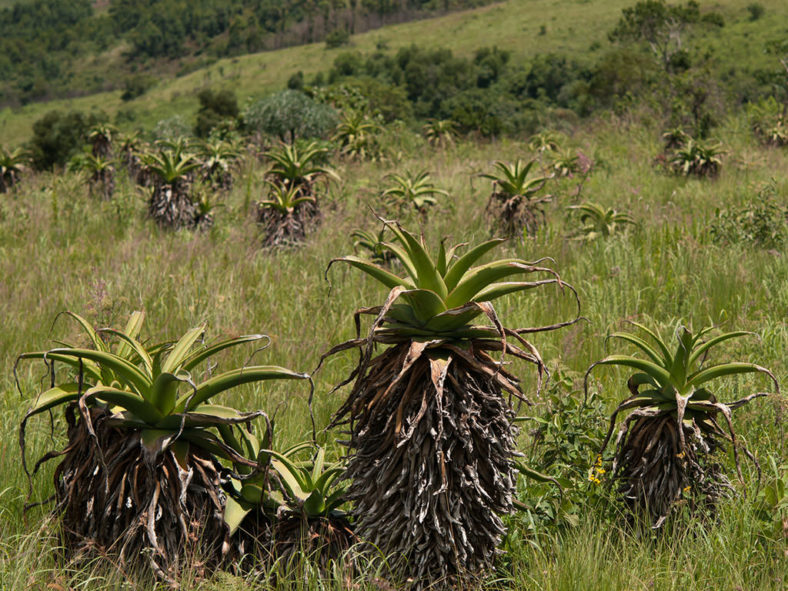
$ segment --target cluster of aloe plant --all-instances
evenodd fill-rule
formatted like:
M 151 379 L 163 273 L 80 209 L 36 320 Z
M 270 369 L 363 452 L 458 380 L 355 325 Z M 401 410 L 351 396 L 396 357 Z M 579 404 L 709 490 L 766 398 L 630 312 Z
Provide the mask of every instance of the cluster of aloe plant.
M 266 175 L 266 182 L 269 192 L 268 198 L 259 202 L 257 218 L 264 231 L 264 244 L 268 246 L 280 246 L 296 244 L 302 241 L 310 229 L 321 221 L 321 210 L 319 201 L 320 184 L 339 180 L 338 175 L 328 166 L 321 162 L 327 157 L 328 149 L 315 141 L 307 143 L 282 144 L 270 150 L 265 154 L 272 164 Z
M 714 177 L 718 175 L 722 163 L 721 156 L 726 152 L 720 144 L 695 138 L 686 133 L 682 127 L 676 127 L 663 133 L 664 152 L 656 159 L 669 170 L 674 173 L 686 176 L 709 177 Z
M 64 450 L 47 453 L 35 464 L 34 474 L 45 461 L 60 458 L 54 474 L 56 508 L 62 524 L 62 544 L 73 560 L 99 552 L 116 556 L 121 565 L 135 565 L 145 556 L 156 577 L 174 584 L 181 570 L 197 557 L 209 568 L 236 561 L 251 551 L 262 557 L 276 557 L 278 550 L 274 543 L 296 549 L 304 532 L 293 526 L 293 519 L 302 519 L 330 539 L 329 549 L 338 552 L 348 547 L 352 538 L 338 506 L 343 502 L 342 490 L 334 485 L 340 468 L 326 466 L 323 450 L 318 449 L 308 472 L 290 456 L 312 444 L 282 453 L 271 449 L 271 427 L 263 411 L 246 412 L 213 403 L 213 398 L 240 385 L 271 380 L 306 380 L 310 376 L 276 366 L 243 366 L 220 373 L 199 370 L 223 351 L 267 338 L 256 333 L 203 344 L 204 325 L 189 330 L 178 341 L 144 345 L 140 340 L 144 316 L 136 311 L 123 329 L 95 329 L 82 316 L 67 313 L 82 329 L 89 345 L 85 347 L 63 344 L 52 349 L 25 353 L 16 361 L 42 360 L 51 376 L 50 387 L 37 394 L 20 427 L 23 464 L 27 470 L 25 447 L 27 423 L 32 417 L 64 407 L 69 438 Z M 252 429 L 261 418 L 266 421 L 262 446 Z M 325 545 L 316 545 L 315 550 L 324 551 Z

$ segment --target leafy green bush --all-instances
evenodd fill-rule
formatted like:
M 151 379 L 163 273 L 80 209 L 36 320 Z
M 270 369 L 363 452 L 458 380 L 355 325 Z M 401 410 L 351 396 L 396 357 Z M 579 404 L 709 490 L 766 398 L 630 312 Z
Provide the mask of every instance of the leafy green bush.
M 336 111 L 328 105 L 320 103 L 301 92 L 287 89 L 252 103 L 244 110 L 242 116 L 247 131 L 277 136 L 283 141 L 288 140 L 292 142 L 297 138 L 312 138 L 326 136 L 336 125 L 338 120 Z
M 77 111 L 50 111 L 41 118 L 35 121 L 33 125 L 33 136 L 30 147 L 32 155 L 33 166 L 38 170 L 50 170 L 55 166 L 64 166 L 73 155 L 78 152 L 82 145 L 87 132 L 99 119 L 94 115 L 86 115 Z
M 770 184 L 760 191 L 757 198 L 742 207 L 722 209 L 717 209 L 710 227 L 710 235 L 713 241 L 718 244 L 726 244 L 743 243 L 766 249 L 780 249 L 785 245 L 788 238 L 788 211 L 775 200 L 776 192 L 774 185 Z

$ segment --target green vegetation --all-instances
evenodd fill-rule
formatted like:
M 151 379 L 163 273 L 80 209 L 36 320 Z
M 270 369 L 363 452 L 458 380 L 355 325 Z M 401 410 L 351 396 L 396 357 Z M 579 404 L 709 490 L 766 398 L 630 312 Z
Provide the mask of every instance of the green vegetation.
M 329 49 L 322 43 L 218 62 L 122 99 L 120 91 L 1 113 L 0 295 L 5 323 L 0 342 L 0 460 L 0 587 L 12 589 L 157 589 L 163 585 L 206 590 L 479 587 L 494 589 L 749 589 L 782 590 L 786 584 L 786 400 L 778 385 L 786 376 L 788 286 L 786 148 L 780 140 L 788 96 L 780 31 L 788 14 L 782 3 L 765 1 L 758 17 L 744 0 L 705 3 L 508 1 L 350 36 L 347 49 Z M 180 38 L 183 50 L 201 54 L 166 66 L 186 72 L 201 60 L 211 64 L 225 33 L 209 39 L 202 20 Z M 311 382 L 258 381 L 260 349 L 278 376 Z M 289 31 L 317 35 L 320 10 Z M 653 32 L 632 33 L 644 14 L 661 15 Z M 134 74 L 146 77 L 166 62 L 153 57 Z M 192 14 L 214 18 L 214 4 L 199 2 Z M 653 47 L 668 26 L 668 59 Z M 386 191 L 404 205 L 396 222 Z M 220 335 L 216 345 L 202 342 L 201 332 Z M 112 5 L 95 5 L 106 20 Z

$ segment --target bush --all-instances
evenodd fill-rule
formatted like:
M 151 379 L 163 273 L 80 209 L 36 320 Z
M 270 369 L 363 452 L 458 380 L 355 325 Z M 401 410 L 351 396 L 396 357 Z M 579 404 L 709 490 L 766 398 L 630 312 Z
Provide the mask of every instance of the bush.
M 765 12 L 765 8 L 762 4 L 755 2 L 757 3 L 752 3 L 747 6 L 747 10 L 749 13 L 749 21 L 755 21 L 761 18 Z
M 125 79 L 123 85 L 123 91 L 121 95 L 121 100 L 128 101 L 143 95 L 154 85 L 156 81 L 153 77 L 143 74 L 135 74 Z
M 344 29 L 337 29 L 327 34 L 325 41 L 327 49 L 334 49 L 349 44 L 350 38 L 350 33 Z
M 247 131 L 275 135 L 284 141 L 288 139 L 292 142 L 297 138 L 307 138 L 324 137 L 336 126 L 338 119 L 336 112 L 332 107 L 318 102 L 301 92 L 288 89 L 259 100 L 249 105 L 243 113 L 244 125 Z
M 56 166 L 64 166 L 74 154 L 78 152 L 83 144 L 86 133 L 92 126 L 99 122 L 99 118 L 94 115 L 87 116 L 81 112 L 75 111 L 64 112 L 60 111 L 50 111 L 33 123 L 33 137 L 30 145 L 32 156 L 33 166 L 38 170 L 50 170 Z
M 199 137 L 207 137 L 213 129 L 229 119 L 234 120 L 238 118 L 239 110 L 236 97 L 234 92 L 226 89 L 218 91 L 214 91 L 210 89 L 205 89 L 199 92 L 198 99 L 200 104 L 195 129 L 195 134 Z
M 775 184 L 771 183 L 759 190 L 757 198 L 741 208 L 717 209 L 714 219 L 710 227 L 710 235 L 713 242 L 724 245 L 738 243 L 748 244 L 764 249 L 781 249 L 785 244 L 788 237 L 787 210 L 775 200 L 777 193 Z

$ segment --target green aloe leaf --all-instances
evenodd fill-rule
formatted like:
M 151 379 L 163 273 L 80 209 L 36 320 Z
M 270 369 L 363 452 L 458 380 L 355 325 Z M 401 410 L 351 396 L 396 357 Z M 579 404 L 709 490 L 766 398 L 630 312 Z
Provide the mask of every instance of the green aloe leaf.
M 84 390 L 80 391 L 80 386 L 76 383 L 67 383 L 49 389 L 39 395 L 36 399 L 34 406 L 25 414 L 25 420 L 35 415 L 49 410 L 63 404 L 77 400 L 84 392 Z
M 727 340 L 744 336 L 752 336 L 756 334 L 749 331 L 734 331 L 717 336 L 704 343 L 695 349 L 690 357 L 689 364 L 690 367 L 708 351 L 713 347 Z
M 456 261 L 450 265 L 445 275 L 445 281 L 447 288 L 450 292 L 454 290 L 457 285 L 474 263 L 495 247 L 505 241 L 505 239 L 496 238 L 480 244 L 473 248 L 463 255 Z
M 446 299 L 447 307 L 451 308 L 459 306 L 475 299 L 478 293 L 492 284 L 504 278 L 514 275 L 530 273 L 544 269 L 528 265 L 516 259 L 509 259 L 494 262 L 475 268 L 463 277 Z
M 297 373 L 285 368 L 277 366 L 253 366 L 231 370 L 213 377 L 199 384 L 195 390 L 180 396 L 174 408 L 174 412 L 179 413 L 196 408 L 214 396 L 224 391 L 246 383 L 275 379 L 309 379 L 308 374 Z
M 724 376 L 748 373 L 763 373 L 769 376 L 776 385 L 777 382 L 772 373 L 767 369 L 752 363 L 736 362 L 722 364 L 698 371 L 690 376 L 687 381 L 688 386 L 693 387 L 697 387 L 713 379 Z
M 141 394 L 149 389 L 151 385 L 151 381 L 138 367 L 118 356 L 107 352 L 88 349 L 70 348 L 61 348 L 49 351 L 47 355 L 50 359 L 54 356 L 61 356 L 65 358 L 80 359 L 87 359 L 95 362 L 101 367 L 105 367 L 111 370 L 127 381 L 131 385 Z
M 96 386 L 89 389 L 83 396 L 86 400 L 93 399 L 99 399 L 114 406 L 118 406 L 150 425 L 154 425 L 163 418 L 162 413 L 157 410 L 155 406 L 146 401 L 143 397 L 135 393 L 106 386 Z
M 163 364 L 161 370 L 164 373 L 175 373 L 176 371 L 188 357 L 191 348 L 204 332 L 205 328 L 204 325 L 192 329 L 186 332 L 173 347 Z
M 361 270 L 374 278 L 390 289 L 399 286 L 410 288 L 415 288 L 415 284 L 377 266 L 356 256 L 351 255 L 334 259 L 329 263 L 329 266 L 335 262 L 345 262 Z

